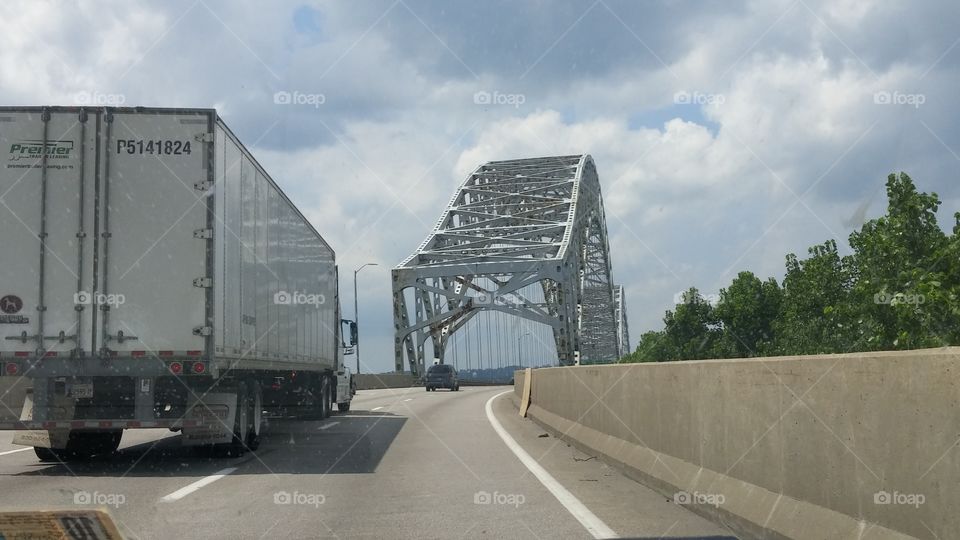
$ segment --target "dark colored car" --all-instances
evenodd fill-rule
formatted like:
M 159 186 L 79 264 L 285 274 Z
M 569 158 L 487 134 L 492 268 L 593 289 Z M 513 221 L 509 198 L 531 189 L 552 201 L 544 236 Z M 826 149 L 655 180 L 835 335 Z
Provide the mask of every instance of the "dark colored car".
M 447 388 L 453 391 L 459 391 L 459 384 L 457 372 L 453 366 L 445 364 L 437 364 L 429 367 L 426 374 L 425 381 L 425 386 L 427 391 L 433 391 L 437 388 Z

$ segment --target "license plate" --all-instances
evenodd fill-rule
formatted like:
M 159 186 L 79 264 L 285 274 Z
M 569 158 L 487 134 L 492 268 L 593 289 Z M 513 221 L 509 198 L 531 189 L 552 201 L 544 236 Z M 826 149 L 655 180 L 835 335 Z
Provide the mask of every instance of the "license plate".
M 92 398 L 94 393 L 93 383 L 75 383 L 71 386 L 70 393 L 70 397 L 81 399 L 85 399 Z

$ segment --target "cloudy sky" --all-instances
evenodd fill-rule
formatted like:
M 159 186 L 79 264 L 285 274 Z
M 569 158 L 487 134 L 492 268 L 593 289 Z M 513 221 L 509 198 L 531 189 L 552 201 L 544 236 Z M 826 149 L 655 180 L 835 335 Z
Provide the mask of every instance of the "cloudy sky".
M 345 305 L 352 304 L 352 269 L 370 260 L 381 265 L 362 272 L 360 308 L 364 326 L 364 370 L 387 371 L 393 364 L 389 269 L 411 253 L 429 232 L 452 193 L 468 172 L 487 160 L 589 152 L 596 160 L 606 203 L 615 279 L 626 285 L 631 334 L 658 327 L 675 294 L 691 285 L 714 294 L 742 269 L 782 279 L 784 255 L 834 237 L 844 242 L 853 228 L 884 211 L 883 181 L 890 171 L 908 171 L 924 191 L 936 191 L 944 199 L 943 226 L 960 206 L 958 104 L 960 81 L 960 5 L 955 2 L 775 1 L 646 1 L 518 2 L 432 1 L 270 2 L 195 0 L 163 2 L 108 1 L 67 3 L 32 0 L 0 2 L 0 102 L 6 105 L 76 104 L 84 100 L 122 100 L 125 105 L 214 107 L 337 251 Z M 275 104 L 276 92 L 298 92 L 301 104 Z M 495 103 L 475 103 L 478 91 L 490 93 Z

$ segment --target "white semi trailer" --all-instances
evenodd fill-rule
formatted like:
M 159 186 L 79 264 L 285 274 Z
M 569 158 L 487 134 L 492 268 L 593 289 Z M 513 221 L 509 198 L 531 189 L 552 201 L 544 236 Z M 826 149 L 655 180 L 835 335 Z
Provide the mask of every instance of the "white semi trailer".
M 41 460 L 79 459 L 116 450 L 124 429 L 164 427 L 182 431 L 182 444 L 241 453 L 258 447 L 264 409 L 313 418 L 330 416 L 334 404 L 347 411 L 354 388 L 343 360 L 335 253 L 218 116 L 210 109 L 2 107 L 0 111 L 0 304 L 0 375 L 32 388 L 17 422 L 0 423 L 0 429 L 19 430 L 13 442 L 33 446 Z M 356 325 L 350 322 L 350 343 L 356 340 Z

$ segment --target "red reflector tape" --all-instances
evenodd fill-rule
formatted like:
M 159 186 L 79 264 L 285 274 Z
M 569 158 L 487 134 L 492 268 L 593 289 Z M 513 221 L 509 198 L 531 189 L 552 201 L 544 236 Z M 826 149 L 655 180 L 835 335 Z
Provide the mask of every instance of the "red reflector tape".
M 136 351 L 131 351 L 131 356 L 136 357 L 142 357 L 146 355 L 146 351 L 140 351 L 134 350 Z
M 87 422 L 81 421 L 73 421 L 69 423 L 72 428 L 81 428 L 85 427 L 86 423 Z
M 99 423 L 99 427 L 103 428 L 107 428 L 112 427 L 113 423 L 114 422 L 108 421 L 102 421 L 100 422 Z
M 191 350 L 186 352 L 186 354 L 189 356 L 200 356 L 202 353 L 202 351 L 196 350 Z
M 165 350 L 163 351 L 159 351 L 159 356 L 173 356 L 175 352 L 171 351 Z
M 43 356 L 46 357 L 57 357 L 58 355 L 58 353 L 54 351 L 46 351 Z
M 30 356 L 30 352 L 26 351 L 18 351 L 14 353 L 15 358 L 16 357 L 26 357 Z

